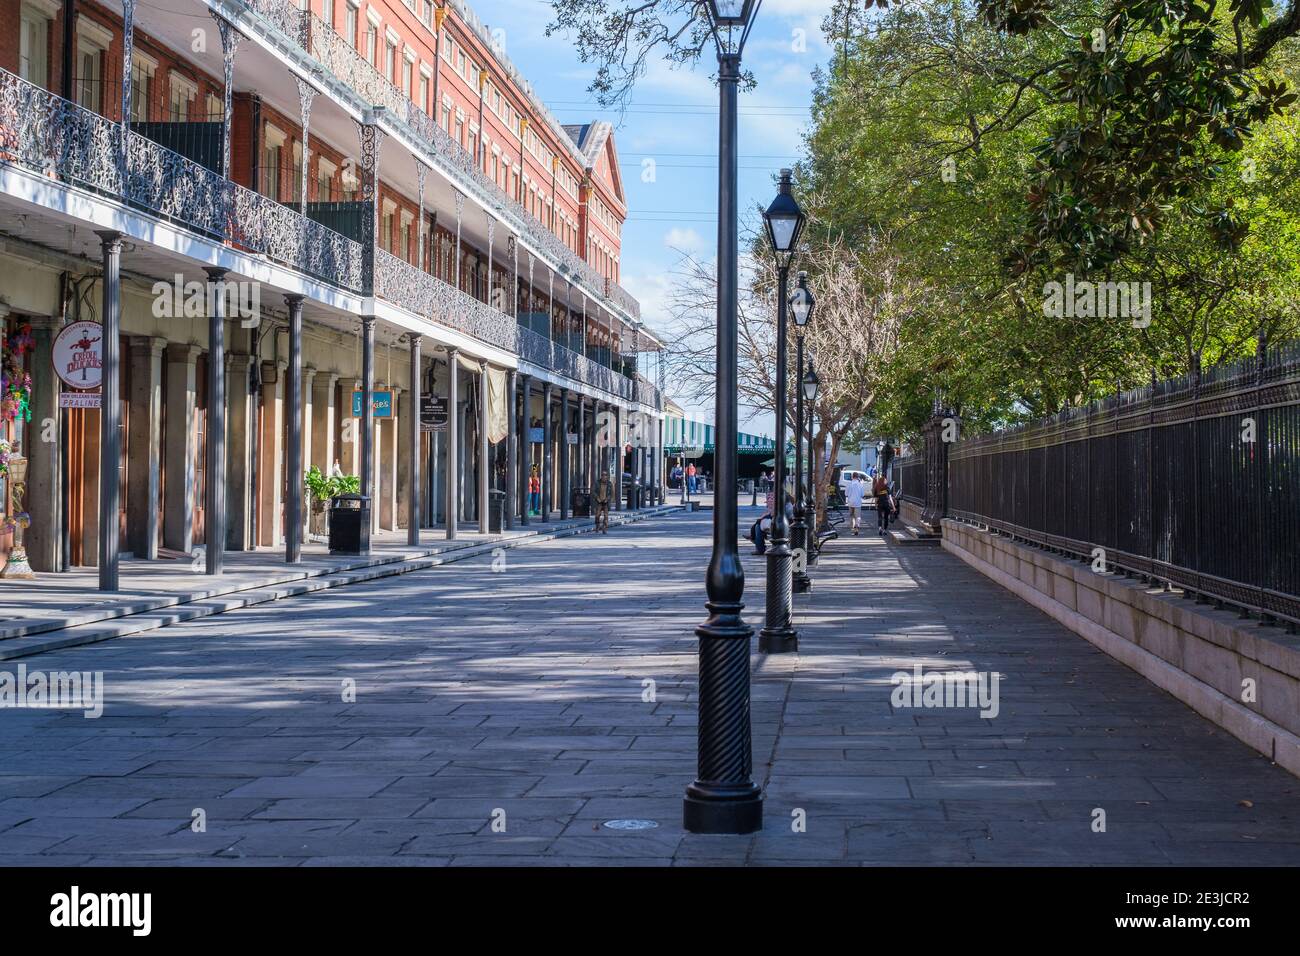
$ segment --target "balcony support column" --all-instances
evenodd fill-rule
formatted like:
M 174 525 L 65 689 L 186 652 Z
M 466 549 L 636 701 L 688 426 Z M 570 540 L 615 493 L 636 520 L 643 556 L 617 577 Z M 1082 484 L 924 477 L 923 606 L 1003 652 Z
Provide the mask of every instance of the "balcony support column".
M 463 212 L 466 197 L 458 191 L 455 196 L 456 220 L 455 261 L 455 279 L 454 284 L 456 289 L 463 291 L 462 280 L 462 274 L 461 239 Z
M 120 400 L 119 339 L 121 324 L 120 269 L 122 234 L 114 230 L 97 231 L 101 241 L 103 267 L 102 290 L 102 377 L 101 382 L 98 544 L 98 565 L 99 591 L 112 592 L 119 590 L 119 516 L 121 492 L 120 483 L 120 437 L 121 409 Z
M 223 71 L 222 157 L 222 176 L 229 182 L 232 150 L 231 141 L 233 80 L 233 60 L 240 36 L 234 25 L 218 14 L 211 13 L 217 25 L 222 49 Z M 130 52 L 128 47 L 125 57 L 124 70 L 126 76 L 130 75 Z
M 123 39 L 122 92 L 120 123 L 119 163 L 123 192 L 128 193 L 128 148 L 131 111 L 133 75 L 132 67 L 134 39 L 134 18 L 135 0 L 123 0 Z M 116 520 L 112 526 L 116 528 Z
M 488 367 L 486 362 L 480 362 L 477 433 L 478 457 L 478 518 L 480 534 L 489 533 L 490 490 L 490 445 L 488 433 L 489 418 L 488 413 L 489 396 Z
M 507 372 L 507 426 L 506 447 L 505 499 L 504 530 L 513 529 L 515 508 L 517 501 L 517 469 L 518 455 L 516 445 L 519 438 L 517 427 L 516 404 L 517 370 L 512 369 Z
M 380 193 L 379 180 L 380 156 L 384 134 L 378 124 L 384 108 L 376 107 L 371 112 L 371 121 L 367 123 L 357 122 L 360 143 L 362 166 L 362 198 L 370 207 L 370 213 L 366 217 L 362 240 L 363 252 L 363 266 L 362 275 L 363 291 L 368 295 L 374 295 L 375 249 L 377 244 L 380 209 L 379 197 Z
M 611 445 L 613 454 L 614 508 L 618 512 L 624 510 L 624 501 L 622 493 L 622 480 L 625 452 L 622 434 L 624 421 L 621 408 L 615 404 L 610 404 L 613 428 Z
M 304 218 L 307 214 L 308 190 L 310 175 L 309 123 L 312 103 L 317 93 L 316 89 L 300 77 L 295 76 L 300 102 L 300 122 L 302 133 L 302 178 L 300 188 L 300 213 Z
M 559 451 L 561 480 L 558 484 L 560 495 L 559 509 L 560 515 L 560 520 L 566 520 L 569 516 L 569 503 L 571 490 L 570 459 L 568 436 L 570 423 L 569 390 L 565 388 L 560 388 L 560 422 Z
M 516 237 L 512 236 L 508 240 L 508 252 L 510 256 L 512 265 L 512 314 L 517 320 L 519 312 L 519 287 L 518 264 L 518 243 Z
M 518 430 L 519 436 L 518 459 L 518 483 L 517 496 L 519 500 L 522 526 L 529 525 L 529 484 L 531 476 L 531 429 L 530 422 L 531 386 L 532 377 L 526 374 L 519 374 L 520 390 L 518 412 Z
M 553 434 L 551 413 L 553 386 L 548 381 L 543 388 L 543 441 L 541 477 L 541 498 L 540 503 L 541 521 L 545 523 L 549 522 L 554 475 L 552 441 Z
M 424 193 L 427 170 L 425 164 L 416 157 L 415 164 L 417 180 L 418 196 L 417 243 L 418 267 L 422 270 L 426 270 L 425 247 L 425 216 Z M 418 337 L 414 340 L 414 345 L 418 348 Z M 418 402 L 416 408 L 418 413 Z
M 458 350 L 450 347 L 447 351 L 448 373 L 448 388 L 445 462 L 446 466 L 445 495 L 445 524 L 447 540 L 455 540 L 457 536 L 459 485 L 459 443 Z
M 488 248 L 487 273 L 487 283 L 485 301 L 489 305 L 496 307 L 493 303 L 493 252 L 496 223 L 494 219 L 490 218 L 487 224 Z
M 209 337 L 206 421 L 207 447 L 205 457 L 205 573 L 213 577 L 222 573 L 227 524 L 225 487 L 226 450 L 225 301 L 224 279 L 227 269 L 207 266 L 208 286 Z
M 361 491 L 372 511 L 372 522 L 375 511 L 375 480 L 374 431 L 375 427 L 374 412 L 374 348 L 376 320 L 374 316 L 362 316 L 362 407 L 360 445 L 360 473 Z
M 415 546 L 420 545 L 421 511 L 421 492 L 422 484 L 420 450 L 422 430 L 421 425 L 422 381 L 421 370 L 421 336 L 412 332 L 409 336 L 410 346 L 410 398 L 406 409 L 409 419 L 408 441 L 410 445 L 409 452 L 407 535 L 408 545 Z M 421 175 L 421 188 L 424 182 Z
M 288 408 L 287 417 L 288 444 L 287 453 L 287 489 L 288 497 L 285 510 L 285 559 L 288 564 L 300 563 L 303 528 L 303 424 L 302 316 L 303 296 L 296 294 L 285 295 L 289 313 Z M 306 176 L 306 163 L 305 158 L 306 140 L 304 131 L 304 183 Z

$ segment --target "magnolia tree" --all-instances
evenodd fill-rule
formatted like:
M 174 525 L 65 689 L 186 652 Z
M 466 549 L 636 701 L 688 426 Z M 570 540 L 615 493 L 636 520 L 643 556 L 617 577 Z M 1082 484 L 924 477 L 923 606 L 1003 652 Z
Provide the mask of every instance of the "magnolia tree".
M 846 437 L 873 416 L 887 364 L 898 346 L 900 328 L 908 315 L 918 306 L 923 289 L 900 273 L 900 255 L 886 235 L 873 235 L 865 242 L 851 246 L 841 237 L 815 237 L 806 241 L 792 268 L 805 268 L 817 303 L 813 319 L 805 329 L 805 353 L 814 362 L 821 384 L 813 412 L 812 455 L 819 525 L 832 478 L 826 463 L 835 461 Z M 716 263 L 683 253 L 667 303 L 678 335 L 667 362 L 679 389 L 692 403 L 707 405 L 713 397 L 716 365 Z M 742 261 L 738 340 L 738 386 L 740 405 L 752 411 L 775 412 L 777 269 L 770 255 L 764 254 L 754 229 L 748 231 L 750 255 Z M 793 439 L 795 396 L 800 377 L 795 367 L 795 336 L 789 335 L 787 433 Z

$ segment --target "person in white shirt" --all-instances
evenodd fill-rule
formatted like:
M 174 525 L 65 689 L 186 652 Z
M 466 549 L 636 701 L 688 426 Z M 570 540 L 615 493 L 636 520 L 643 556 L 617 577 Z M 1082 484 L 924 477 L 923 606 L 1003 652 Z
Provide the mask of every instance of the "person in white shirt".
M 853 535 L 859 535 L 861 521 L 860 512 L 867 493 L 867 486 L 861 478 L 855 475 L 846 486 L 846 500 L 850 514 L 850 525 Z

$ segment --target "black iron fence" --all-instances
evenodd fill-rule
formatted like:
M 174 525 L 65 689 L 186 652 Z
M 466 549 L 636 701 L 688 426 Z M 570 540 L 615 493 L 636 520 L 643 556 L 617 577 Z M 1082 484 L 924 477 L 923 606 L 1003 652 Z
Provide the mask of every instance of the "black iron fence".
M 1195 596 L 1294 624 L 1300 623 L 1300 343 L 1290 343 L 1260 356 L 1122 394 L 1018 428 L 944 445 L 941 426 L 927 429 L 927 454 L 900 461 L 904 497 L 931 505 L 947 495 L 942 513 L 1087 561 L 1102 560 L 1107 568 L 1180 588 Z M 942 471 L 927 466 L 936 454 L 947 459 Z M 947 472 L 944 487 L 935 487 L 932 474 Z

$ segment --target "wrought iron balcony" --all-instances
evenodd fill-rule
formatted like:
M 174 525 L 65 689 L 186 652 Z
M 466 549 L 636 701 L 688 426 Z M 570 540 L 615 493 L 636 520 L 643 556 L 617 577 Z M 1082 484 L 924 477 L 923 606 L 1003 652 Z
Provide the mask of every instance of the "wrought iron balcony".
M 362 290 L 363 246 L 276 202 L 236 184 L 134 132 L 128 132 L 124 168 L 121 150 L 122 126 L 0 69 L 0 159 L 127 203 L 215 239 L 222 240 L 352 291 Z
M 450 135 L 319 16 L 300 9 L 289 0 L 237 0 L 303 49 L 368 104 L 385 108 L 390 118 L 408 128 L 417 142 L 429 144 L 430 151 L 443 158 L 458 174 L 474 183 L 502 220 L 515 222 L 528 242 L 558 263 L 592 294 L 601 297 L 635 319 L 640 317 L 639 302 L 620 286 L 602 276 L 486 174 L 468 151 Z
M 375 295 L 422 317 L 435 321 L 513 353 L 517 351 L 516 323 L 507 315 L 380 248 L 375 248 Z

